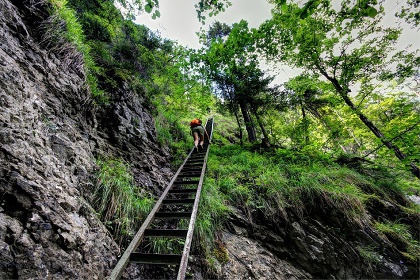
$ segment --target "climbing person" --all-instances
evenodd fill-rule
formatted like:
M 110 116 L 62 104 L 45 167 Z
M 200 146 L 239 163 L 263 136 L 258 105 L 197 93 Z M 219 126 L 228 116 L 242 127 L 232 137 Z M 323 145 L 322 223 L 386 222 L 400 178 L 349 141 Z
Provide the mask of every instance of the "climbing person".
M 210 144 L 210 139 L 208 134 L 207 132 L 202 125 L 202 121 L 201 120 L 197 118 L 198 119 L 193 119 L 190 123 L 191 133 L 194 139 L 194 148 L 197 153 L 199 145 L 201 149 L 205 149 L 203 148 L 204 140 L 204 134 L 206 134 Z

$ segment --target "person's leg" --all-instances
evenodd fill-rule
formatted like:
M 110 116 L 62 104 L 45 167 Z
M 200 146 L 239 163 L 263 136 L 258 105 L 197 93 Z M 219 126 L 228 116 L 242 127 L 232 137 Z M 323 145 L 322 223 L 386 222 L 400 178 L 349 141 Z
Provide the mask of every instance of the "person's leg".
M 204 135 L 200 135 L 200 143 L 199 144 L 203 150 L 204 139 Z
M 204 138 L 204 128 L 201 126 L 200 125 L 197 129 L 199 130 L 199 134 L 200 142 L 199 144 L 201 148 L 203 148 Z
M 198 132 L 193 132 L 194 141 L 194 145 L 196 149 L 198 149 L 199 137 L 199 136 Z

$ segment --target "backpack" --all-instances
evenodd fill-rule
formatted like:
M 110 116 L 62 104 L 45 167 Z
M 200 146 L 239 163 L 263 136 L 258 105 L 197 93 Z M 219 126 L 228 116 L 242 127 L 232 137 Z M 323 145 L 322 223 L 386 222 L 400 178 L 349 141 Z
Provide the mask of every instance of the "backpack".
M 192 128 L 198 126 L 202 125 L 200 124 L 202 123 L 200 119 L 193 119 L 190 123 L 190 127 Z

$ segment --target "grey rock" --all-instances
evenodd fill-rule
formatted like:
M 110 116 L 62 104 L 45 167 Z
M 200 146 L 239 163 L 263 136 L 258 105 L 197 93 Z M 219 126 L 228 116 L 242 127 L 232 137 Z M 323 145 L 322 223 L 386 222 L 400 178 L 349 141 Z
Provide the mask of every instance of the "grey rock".
M 90 95 L 86 88 L 81 56 L 71 45 L 61 41 L 61 46 L 49 45 L 42 41 L 47 36 L 45 28 L 49 19 L 47 1 L 18 1 L 0 0 L 0 178 L 0 279 L 104 279 L 115 265 L 120 249 L 89 204 L 91 197 L 97 155 L 123 158 L 132 163 L 136 184 L 147 187 L 146 191 L 159 195 L 173 174 L 169 164 L 169 154 L 157 145 L 153 118 L 143 107 L 143 100 L 134 92 L 125 89 L 112 96 L 114 108 L 99 109 L 94 106 Z M 61 48 L 69 52 L 56 51 Z

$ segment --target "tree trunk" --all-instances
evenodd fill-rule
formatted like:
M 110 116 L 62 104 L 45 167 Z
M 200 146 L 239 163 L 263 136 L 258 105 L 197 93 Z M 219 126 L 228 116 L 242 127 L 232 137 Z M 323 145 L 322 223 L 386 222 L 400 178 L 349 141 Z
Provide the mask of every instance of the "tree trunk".
M 266 131 L 264 126 L 254 106 L 252 104 L 251 107 L 252 111 L 255 116 L 260 127 L 265 140 L 264 141 L 265 145 L 266 145 L 270 146 L 269 139 L 267 131 Z
M 383 144 L 389 149 L 393 151 L 397 158 L 403 161 L 407 156 L 396 146 L 392 142 L 388 141 L 380 130 L 361 112 L 357 108 L 351 100 L 348 94 L 347 90 L 344 89 L 335 78 L 330 77 L 329 75 L 321 70 L 322 74 L 333 84 L 335 88 L 348 106 L 352 109 L 352 111 L 356 113 L 361 121 L 373 132 L 376 137 L 380 139 Z M 411 162 L 408 164 L 411 170 L 411 171 L 416 177 L 420 179 L 420 169 L 415 163 Z
M 243 145 L 243 133 L 242 128 L 238 114 L 238 112 L 236 104 L 232 101 L 233 99 L 232 93 L 230 89 L 227 85 L 225 85 L 225 89 L 227 92 L 231 101 L 230 102 L 231 107 L 236 119 L 238 125 L 240 142 L 241 146 Z
M 242 128 L 238 114 L 236 106 L 233 109 L 236 120 L 238 125 L 240 141 L 241 146 L 243 146 L 243 133 Z M 234 106 L 233 104 L 232 106 Z
M 308 120 L 306 114 L 305 108 L 302 101 L 300 102 L 302 114 L 302 120 L 304 127 L 304 128 L 305 146 L 309 145 L 309 139 L 308 124 Z
M 240 101 L 239 103 L 242 113 L 244 121 L 248 135 L 248 138 L 251 143 L 255 142 L 257 140 L 256 138 L 256 134 L 255 129 L 250 116 L 247 108 L 246 105 L 243 101 Z

